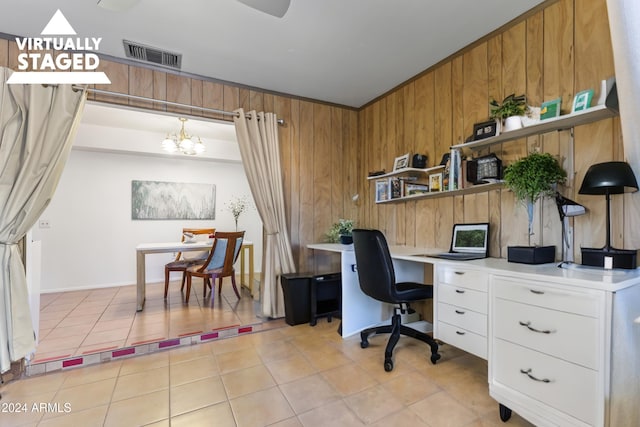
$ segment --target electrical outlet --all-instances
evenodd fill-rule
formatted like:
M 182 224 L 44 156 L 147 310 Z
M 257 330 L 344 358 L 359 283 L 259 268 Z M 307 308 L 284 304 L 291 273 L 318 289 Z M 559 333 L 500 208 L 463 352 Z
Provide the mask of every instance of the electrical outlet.
M 50 221 L 44 219 L 39 221 L 39 228 L 50 228 Z

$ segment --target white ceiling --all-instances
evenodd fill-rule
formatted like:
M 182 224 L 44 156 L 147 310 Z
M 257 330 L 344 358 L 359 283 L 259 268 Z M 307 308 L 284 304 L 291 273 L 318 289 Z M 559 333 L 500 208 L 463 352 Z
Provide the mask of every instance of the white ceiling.
M 102 37 L 100 53 L 124 58 L 122 40 L 126 39 L 182 54 L 182 71 L 252 87 L 354 107 L 360 107 L 542 2 L 538 0 L 293 0 L 288 12 L 280 19 L 252 9 L 234 0 L 138 0 L 127 10 L 115 12 L 97 6 L 97 0 L 0 0 L 0 32 L 25 37 L 38 37 L 56 10 L 60 9 L 80 37 Z

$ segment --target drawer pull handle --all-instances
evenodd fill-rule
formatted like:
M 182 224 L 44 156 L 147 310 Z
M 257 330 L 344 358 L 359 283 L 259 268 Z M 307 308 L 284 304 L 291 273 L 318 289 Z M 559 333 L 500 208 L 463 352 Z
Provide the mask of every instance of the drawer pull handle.
M 525 322 L 519 321 L 519 324 L 522 326 L 527 328 L 531 331 L 538 333 L 549 334 L 557 332 L 554 330 L 540 330 L 535 328 L 531 326 L 531 322 Z
M 455 310 L 455 314 L 456 313 L 460 315 L 466 314 L 465 313 L 465 311 L 457 310 Z
M 525 370 L 521 369 L 520 371 L 521 373 L 526 375 L 531 379 L 538 382 L 549 383 L 553 382 L 552 381 L 552 380 L 544 378 L 545 379 L 541 379 L 537 378 L 531 374 L 531 371 L 533 370 L 529 369 Z
M 453 272 L 457 275 L 464 275 L 465 273 L 466 272 L 457 271 Z
M 459 294 L 464 294 L 465 292 L 464 290 L 456 289 L 455 292 Z
M 351 264 L 351 271 L 353 272 L 357 272 L 357 268 L 356 264 Z
M 544 295 L 544 292 L 542 291 L 531 289 L 530 288 L 530 292 L 537 295 Z
M 456 331 L 456 334 L 461 335 L 465 335 L 465 332 L 460 331 Z

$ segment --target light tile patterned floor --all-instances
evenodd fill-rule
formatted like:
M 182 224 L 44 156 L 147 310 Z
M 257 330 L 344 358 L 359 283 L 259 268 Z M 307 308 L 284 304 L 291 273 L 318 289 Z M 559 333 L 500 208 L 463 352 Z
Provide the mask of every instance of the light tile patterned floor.
M 228 277 L 223 283 L 222 298 L 216 297 L 213 309 L 209 304 L 209 293 L 204 301 L 202 297 L 202 282 L 194 281 L 189 304 L 184 304 L 179 281 L 170 282 L 168 297 L 164 299 L 164 283 L 147 284 L 145 308 L 142 312 L 136 313 L 136 285 L 114 288 L 46 294 L 41 295 L 40 324 L 40 336 L 33 364 L 125 347 L 152 341 L 158 341 L 232 327 L 263 323 L 263 319 L 255 315 L 255 304 L 247 290 L 242 288 L 242 298 L 238 301 Z
M 408 338 L 402 338 L 395 353 L 395 369 L 389 373 L 384 371 L 382 364 L 387 335 L 371 337 L 369 349 L 361 349 L 358 338 L 343 339 L 336 333 L 337 323 L 322 319 L 315 328 L 308 325 L 286 326 L 265 331 L 91 366 L 21 379 L 3 386 L 1 402 L 11 409 L 0 416 L 0 426 L 196 426 L 274 426 L 283 427 L 306 426 L 402 426 L 443 427 L 532 426 L 514 413 L 507 425 L 499 420 L 497 403 L 489 397 L 487 385 L 487 366 L 485 361 L 446 345 L 441 347 L 442 359 L 435 365 L 430 364 L 428 346 Z

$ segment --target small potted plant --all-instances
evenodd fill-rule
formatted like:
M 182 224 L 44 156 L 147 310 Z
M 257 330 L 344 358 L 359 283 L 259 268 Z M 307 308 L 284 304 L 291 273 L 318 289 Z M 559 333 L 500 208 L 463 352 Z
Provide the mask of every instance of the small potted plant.
M 554 197 L 557 185 L 565 182 L 567 175 L 555 158 L 548 153 L 538 153 L 534 152 L 506 167 L 504 171 L 504 178 L 505 186 L 513 192 L 517 200 L 525 205 L 528 215 L 528 232 L 531 237 L 533 233 L 533 221 L 534 205 L 542 197 Z M 555 255 L 555 246 L 537 247 L 530 247 L 514 246 L 508 248 L 508 261 L 513 262 L 520 262 L 534 264 L 554 261 Z
M 346 245 L 353 243 L 352 233 L 354 226 L 354 221 L 349 219 L 339 219 L 338 222 L 334 223 L 326 234 L 327 241 L 331 243 L 337 243 L 339 242 Z
M 526 98 L 524 94 L 517 96 L 514 93 L 508 96 L 499 104 L 494 98 L 489 102 L 491 110 L 490 114 L 490 118 L 495 120 L 502 125 L 503 131 L 508 131 L 520 128 L 522 127 L 522 116 L 524 116 L 527 110 Z

